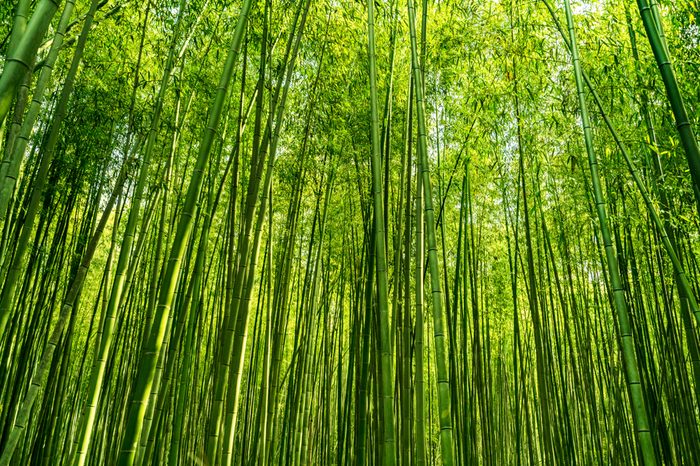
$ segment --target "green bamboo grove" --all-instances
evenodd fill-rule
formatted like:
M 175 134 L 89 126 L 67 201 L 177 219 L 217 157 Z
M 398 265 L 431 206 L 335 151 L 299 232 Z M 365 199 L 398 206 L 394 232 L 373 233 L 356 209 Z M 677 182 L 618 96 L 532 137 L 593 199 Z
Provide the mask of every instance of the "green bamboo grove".
M 700 465 L 700 4 L 693 0 L 12 0 L 0 3 L 0 465 L 436 466 L 441 465 Z

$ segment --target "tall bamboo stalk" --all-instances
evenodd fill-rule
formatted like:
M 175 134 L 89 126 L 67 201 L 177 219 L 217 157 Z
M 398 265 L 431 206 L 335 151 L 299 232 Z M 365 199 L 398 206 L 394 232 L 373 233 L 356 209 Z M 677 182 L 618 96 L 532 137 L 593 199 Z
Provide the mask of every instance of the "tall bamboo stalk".
M 617 258 L 614 251 L 608 225 L 606 206 L 601 187 L 598 171 L 598 161 L 594 150 L 592 133 L 584 93 L 584 86 L 571 8 L 569 0 L 565 0 L 565 8 L 575 77 L 582 122 L 586 150 L 588 157 L 594 196 L 600 231 L 605 251 L 605 258 L 610 278 L 610 287 L 619 325 L 618 329 L 627 385 L 629 393 L 629 401 L 635 425 L 635 432 L 642 462 L 648 466 L 656 464 L 656 456 L 650 430 L 648 415 L 640 378 L 629 313 L 621 282 Z

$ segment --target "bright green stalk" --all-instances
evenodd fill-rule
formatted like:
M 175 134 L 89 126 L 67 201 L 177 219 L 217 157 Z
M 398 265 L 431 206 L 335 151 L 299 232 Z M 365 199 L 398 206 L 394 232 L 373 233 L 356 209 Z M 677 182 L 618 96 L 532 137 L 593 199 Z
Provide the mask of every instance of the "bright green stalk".
M 20 39 L 11 54 L 6 58 L 5 67 L 0 78 L 0 127 L 9 111 L 12 100 L 24 74 L 31 71 L 31 65 L 41 42 L 60 3 L 60 0 L 40 0 Z
M 233 449 L 238 417 L 240 392 L 248 331 L 248 323 L 251 294 L 254 285 L 255 271 L 259 253 L 262 230 L 268 205 L 268 196 L 271 196 L 272 175 L 278 138 L 281 127 L 281 119 L 287 87 L 286 85 L 282 102 L 278 108 L 277 121 L 274 132 L 272 136 L 270 152 L 268 156 L 260 199 L 260 205 L 256 215 L 253 239 L 251 246 L 244 249 L 248 252 L 249 260 L 239 272 L 240 278 L 245 277 L 245 282 L 233 289 L 243 292 L 238 296 L 234 296 L 234 304 L 236 311 L 236 324 L 227 386 L 230 391 L 227 398 L 223 437 L 225 441 L 222 464 L 230 466 L 233 458 Z M 293 69 L 293 58 L 289 65 L 289 74 Z M 300 39 L 304 26 L 303 20 L 299 34 Z M 308 10 L 309 0 L 306 5 L 305 15 Z
M 272 240 L 273 234 L 272 209 L 272 197 L 270 195 L 268 209 L 268 243 L 267 260 L 265 266 L 267 268 L 266 309 L 265 334 L 264 346 L 262 379 L 260 392 L 261 399 L 258 410 L 258 418 L 256 422 L 256 428 L 253 432 L 254 438 L 254 446 L 251 453 L 252 458 L 261 464 L 266 464 L 266 458 L 265 454 L 267 442 L 267 435 L 268 431 L 267 424 L 270 421 L 266 415 L 268 410 L 268 405 L 270 401 L 270 392 L 269 388 L 270 378 L 270 371 L 273 327 L 272 324 L 272 293 L 273 287 L 272 260 L 274 244 Z
M 391 355 L 391 343 L 389 331 L 387 276 L 387 263 L 384 208 L 383 202 L 379 128 L 377 103 L 376 68 L 374 22 L 374 0 L 368 0 L 368 50 L 370 89 L 371 119 L 371 141 L 372 155 L 371 159 L 372 177 L 372 187 L 374 206 L 374 219 L 375 223 L 374 234 L 376 262 L 377 296 L 379 319 L 379 330 L 378 335 L 381 361 L 380 380 L 380 409 L 384 432 L 383 439 L 383 465 L 395 465 L 395 432 L 393 414 L 393 375 Z
M 424 396 L 425 392 L 424 377 L 424 364 L 423 360 L 424 350 L 424 284 L 423 280 L 424 276 L 423 266 L 424 262 L 424 237 L 423 232 L 424 220 L 423 213 L 421 160 L 418 158 L 416 164 L 416 183 L 415 216 L 416 235 L 415 246 L 415 283 L 416 307 L 415 326 L 415 404 L 416 450 L 415 461 L 418 466 L 425 465 L 426 454 L 425 435 L 425 407 Z M 411 81 L 412 91 L 408 93 L 412 103 L 413 98 L 412 94 L 415 90 L 415 82 Z
M 418 466 L 424 466 L 426 455 L 425 437 L 424 368 L 423 356 L 424 340 L 424 323 L 423 314 L 424 292 L 423 272 L 424 256 L 423 214 L 421 161 L 419 156 L 416 160 L 415 226 L 416 233 L 415 240 L 415 270 L 414 274 L 415 280 L 415 350 L 415 430 L 416 444 L 415 461 Z M 407 131 L 406 137 L 410 144 L 409 150 L 414 150 L 411 137 L 413 122 L 413 96 L 415 85 L 411 72 L 409 81 Z
M 113 207 L 122 190 L 127 177 L 130 160 L 124 162 L 116 181 L 114 190 L 107 203 L 88 245 L 85 250 L 79 267 L 70 285 L 63 301 L 59 317 L 29 383 L 29 387 L 18 412 L 8 439 L 0 457 L 0 466 L 6 466 L 10 464 L 19 441 L 28 425 L 34 404 L 41 388 L 47 378 L 51 378 L 51 369 L 55 368 L 52 364 L 54 353 L 60 341 L 67 323 L 73 311 L 74 304 L 82 289 L 88 269 L 110 216 Z
M 629 391 L 631 409 L 634 422 L 637 441 L 640 450 L 642 463 L 646 466 L 655 466 L 656 462 L 653 440 L 651 436 L 647 410 L 641 384 L 636 355 L 629 313 L 621 281 L 619 267 L 607 223 L 606 205 L 603 195 L 598 172 L 598 162 L 593 146 L 593 138 L 584 93 L 584 85 L 577 45 L 572 13 L 569 0 L 565 0 L 566 15 L 575 77 L 584 135 L 586 150 L 588 157 L 594 196 L 609 273 L 614 303 L 617 313 L 619 325 L 620 340 L 626 379 Z
M 75 0 L 67 0 L 64 8 L 48 54 L 45 60 L 35 86 L 32 101 L 23 121 L 18 135 L 7 159 L 3 160 L 0 166 L 0 223 L 5 219 L 9 202 L 12 195 L 19 170 L 21 160 L 26 148 L 44 99 L 44 94 L 49 83 L 58 54 L 62 46 L 65 32 L 74 8 Z
M 85 464 L 93 430 L 107 363 L 111 349 L 117 315 L 117 309 L 120 302 L 127 276 L 126 272 L 132 255 L 132 245 L 139 217 L 141 202 L 148 177 L 151 157 L 160 124 L 160 117 L 166 92 L 172 72 L 175 59 L 175 43 L 177 39 L 179 26 L 185 1 L 181 0 L 180 9 L 167 61 L 163 74 L 159 93 L 156 100 L 154 112 L 143 155 L 141 169 L 131 202 L 132 206 L 130 210 L 122 242 L 113 284 L 105 316 L 103 335 L 99 343 L 99 352 L 93 364 L 88 387 L 88 394 L 78 435 L 78 443 L 79 447 L 76 451 L 76 465 L 81 466 Z
M 647 0 L 637 0 L 638 6 L 651 48 L 657 63 L 666 91 L 669 102 L 675 119 L 676 125 L 686 156 L 691 176 L 698 212 L 700 212 L 700 152 L 695 134 L 687 114 L 683 98 L 680 92 L 673 65 L 663 38 L 661 23 L 657 22 L 658 16 L 658 10 L 655 14 Z
M 187 332 L 185 341 L 181 350 L 183 360 L 181 370 L 181 376 L 177 386 L 178 391 L 176 409 L 173 416 L 173 426 L 171 443 L 169 447 L 168 458 L 168 466 L 175 466 L 179 463 L 180 447 L 185 414 L 185 405 L 188 400 L 189 389 L 191 381 L 189 376 L 194 355 L 192 351 L 188 351 L 192 346 L 196 329 L 195 327 L 200 313 L 201 306 L 196 302 L 194 305 L 194 311 L 189 313 L 187 327 Z
M 404 135 L 405 139 L 404 150 L 402 156 L 402 169 L 400 186 L 405 185 L 401 195 L 399 206 L 404 206 L 403 239 L 397 235 L 396 242 L 396 264 L 401 264 L 402 269 L 402 277 L 396 276 L 396 288 L 402 288 L 403 296 L 403 305 L 401 310 L 400 345 L 401 351 L 397 361 L 401 368 L 400 376 L 401 384 L 400 400 L 401 426 L 400 438 L 401 446 L 401 463 L 412 463 L 413 453 L 411 438 L 412 390 L 411 381 L 412 377 L 411 346 L 411 266 L 411 239 L 412 225 L 411 221 L 412 203 L 411 197 L 412 175 L 412 155 L 413 145 L 410 137 L 412 126 L 412 111 L 410 102 L 412 97 L 412 80 L 409 73 L 408 97 L 409 101 L 409 106 Z M 403 251 L 400 245 L 403 240 Z
M 252 0 L 245 0 L 242 6 L 232 41 L 215 96 L 210 109 L 206 128 L 201 143 L 196 163 L 188 190 L 163 279 L 152 330 L 142 355 L 130 404 L 126 427 L 118 460 L 119 465 L 126 466 L 134 463 L 149 395 L 155 374 L 156 364 L 162 345 L 183 257 L 193 226 L 193 218 L 202 185 L 204 172 L 221 117 L 225 98 L 237 59 L 249 12 L 252 4 Z
M 0 166 L 0 188 L 3 188 L 5 176 L 6 166 L 12 153 L 17 134 L 22 121 L 28 88 L 31 82 L 31 74 L 25 72 L 22 79 L 22 83 L 15 102 L 14 115 L 12 125 L 8 124 L 5 129 L 9 129 L 6 140 L 2 134 L 5 140 L 4 157 Z M 7 55 L 9 56 L 13 54 L 26 29 L 30 4 L 30 0 L 19 0 L 15 8 L 13 27 L 9 38 L 9 42 L 7 46 Z M 4 216 L 4 212 L 0 217 L 1 220 Z M 31 66 L 33 69 L 33 61 Z
M 227 386 L 226 381 L 230 369 L 232 349 L 235 337 L 236 315 L 238 302 L 234 297 L 234 289 L 239 297 L 243 280 L 242 274 L 238 273 L 247 256 L 247 251 L 252 223 L 253 210 L 255 205 L 252 192 L 257 192 L 259 184 L 259 176 L 254 176 L 254 168 L 251 163 L 250 176 L 251 180 L 248 185 L 244 216 L 241 220 L 242 226 L 235 250 L 233 244 L 235 234 L 236 218 L 235 212 L 238 187 L 237 172 L 234 172 L 234 181 L 229 206 L 229 245 L 227 255 L 225 294 L 223 316 L 218 344 L 219 350 L 214 363 L 216 370 L 214 377 L 215 383 L 206 432 L 205 453 L 208 461 L 215 463 L 219 447 L 219 438 L 222 425 L 221 421 Z M 267 23 L 269 3 L 266 2 L 264 14 L 261 57 L 255 98 L 251 102 L 255 101 L 256 107 L 253 142 L 253 158 L 260 155 L 258 151 L 262 114 L 268 33 Z M 240 124 L 237 136 L 238 151 L 242 150 L 240 146 L 242 131 Z
M 14 19 L 13 25 L 9 41 L 8 50 L 8 55 L 12 55 L 15 51 L 20 40 L 25 33 L 27 25 L 31 0 L 19 0 L 15 8 Z
M 184 329 L 187 329 L 185 340 L 182 346 L 180 359 L 182 360 L 181 376 L 178 382 L 176 400 L 177 398 L 176 410 L 173 416 L 173 424 L 171 442 L 168 454 L 168 465 L 178 465 L 179 450 L 184 420 L 185 405 L 188 399 L 189 386 L 191 381 L 189 376 L 191 364 L 196 352 L 186 350 L 192 347 L 192 343 L 196 329 L 196 323 L 201 312 L 202 278 L 209 234 L 211 223 L 211 215 L 207 215 L 203 226 L 193 272 L 193 277 L 180 312 L 184 312 L 191 305 L 193 309 L 189 312 L 187 324 L 183 315 L 179 316 L 180 322 L 177 326 L 177 333 L 170 343 L 168 361 L 168 365 L 175 365 L 180 336 Z M 214 207 L 209 211 L 214 212 L 226 177 L 228 166 L 222 178 L 216 200 L 212 201 L 212 192 L 210 192 L 209 206 L 214 202 Z M 238 141 L 234 149 L 234 178 L 237 171 L 239 149 Z M 158 398 L 158 403 L 163 403 L 166 396 L 164 392 Z M 148 439 L 149 447 L 153 444 L 153 439 Z M 243 126 L 239 116 L 239 128 Z M 167 375 L 171 370 L 166 370 Z
M 445 341 L 445 334 L 443 326 L 443 320 L 442 301 L 437 253 L 435 217 L 432 198 L 432 191 L 427 153 L 426 122 L 425 118 L 423 77 L 420 69 L 417 48 L 415 20 L 415 11 L 413 0 L 408 0 L 408 8 L 413 77 L 415 83 L 416 107 L 418 126 L 418 150 L 421 166 L 421 173 L 423 185 L 424 204 L 432 296 L 436 371 L 438 387 L 439 420 L 440 424 L 440 439 L 443 465 L 450 466 L 454 463 L 453 456 L 453 446 L 451 416 L 451 396 L 448 370 L 446 366 Z
M 240 250 L 245 252 L 240 265 L 233 288 L 233 309 L 236 316 L 228 382 L 225 386 L 232 391 L 226 401 L 226 412 L 224 426 L 224 437 L 225 441 L 222 464 L 231 465 L 238 415 L 241 380 L 246 346 L 248 316 L 257 260 L 259 252 L 260 240 L 265 211 L 268 204 L 267 200 L 271 189 L 272 175 L 287 97 L 301 41 L 308 16 L 311 0 L 299 4 L 286 52 L 284 80 L 280 78 L 273 99 L 274 123 L 271 112 L 268 116 L 268 122 L 256 166 L 257 174 L 249 186 L 246 213 L 246 224 Z M 260 193 L 260 206 L 254 220 L 253 216 L 258 192 Z M 265 173 L 262 190 L 260 190 L 260 177 L 264 168 Z M 250 245 L 250 233 L 253 225 L 255 225 L 253 240 Z
M 30 238 L 36 216 L 39 210 L 50 166 L 53 158 L 70 97 L 74 88 L 75 80 L 82 58 L 87 39 L 98 4 L 97 0 L 92 1 L 76 46 L 69 70 L 66 76 L 45 143 L 42 147 L 43 154 L 30 199 L 23 222 L 22 230 L 16 245 L 15 255 L 12 260 L 0 298 L 0 335 L 4 335 L 7 323 L 10 316 L 18 283 L 26 258 Z M 7 259 L 11 258 L 8 254 Z

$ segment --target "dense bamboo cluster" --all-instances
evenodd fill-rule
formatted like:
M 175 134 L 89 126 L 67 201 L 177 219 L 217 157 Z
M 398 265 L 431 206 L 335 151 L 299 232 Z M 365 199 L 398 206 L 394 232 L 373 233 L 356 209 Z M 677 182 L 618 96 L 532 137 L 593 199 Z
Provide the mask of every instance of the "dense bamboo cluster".
M 11 465 L 564 465 L 700 465 L 700 152 L 695 132 L 700 114 L 700 15 L 696 2 L 508 0 L 151 0 L 15 0 L 0 7 L 0 466 Z

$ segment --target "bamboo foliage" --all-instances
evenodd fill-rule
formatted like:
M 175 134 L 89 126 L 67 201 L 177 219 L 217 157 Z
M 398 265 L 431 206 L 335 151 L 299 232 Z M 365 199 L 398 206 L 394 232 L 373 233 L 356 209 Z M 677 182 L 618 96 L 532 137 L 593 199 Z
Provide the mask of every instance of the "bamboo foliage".
M 17 0 L 0 11 L 0 465 L 377 465 L 696 464 L 700 462 L 700 394 L 698 193 L 694 165 L 699 39 L 693 2 L 578 2 L 270 0 L 135 2 Z

